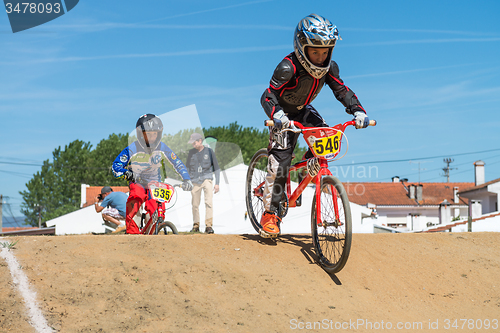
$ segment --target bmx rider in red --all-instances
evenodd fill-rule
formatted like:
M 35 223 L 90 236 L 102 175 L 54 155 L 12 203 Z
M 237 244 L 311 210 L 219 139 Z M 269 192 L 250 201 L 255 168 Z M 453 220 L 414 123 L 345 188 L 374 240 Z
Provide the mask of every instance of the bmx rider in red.
M 299 135 L 292 132 L 279 133 L 279 129 L 288 127 L 290 119 L 311 127 L 329 127 L 314 107 L 310 104 L 317 96 L 325 84 L 329 86 L 338 101 L 342 102 L 346 112 L 354 117 L 356 129 L 368 127 L 369 120 L 355 93 L 345 85 L 339 75 L 339 67 L 336 62 L 332 60 L 332 51 L 340 37 L 338 30 L 328 19 L 316 14 L 310 14 L 299 22 L 294 33 L 294 51 L 285 57 L 277 66 L 270 81 L 270 86 L 266 89 L 261 98 L 261 104 L 268 117 L 274 120 L 276 125 L 270 131 L 270 140 L 268 148 L 269 158 L 263 196 L 265 211 L 262 216 L 260 222 L 263 232 L 271 236 L 279 235 L 279 228 L 277 223 L 281 219 L 276 214 L 284 189 L 293 154 Z M 302 159 L 314 157 L 309 149 Z

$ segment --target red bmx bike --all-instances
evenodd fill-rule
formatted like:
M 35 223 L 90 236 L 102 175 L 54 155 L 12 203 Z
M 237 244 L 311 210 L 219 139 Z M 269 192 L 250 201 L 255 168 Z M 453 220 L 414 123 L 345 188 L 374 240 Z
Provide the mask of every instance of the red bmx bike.
M 291 121 L 289 128 L 282 129 L 281 132 L 291 131 L 302 134 L 307 144 L 315 156 L 307 160 L 303 160 L 291 166 L 289 172 L 284 192 L 277 213 L 281 219 L 287 214 L 289 208 L 296 207 L 301 194 L 311 181 L 315 186 L 315 193 L 312 201 L 311 216 L 311 228 L 312 240 L 320 265 L 329 273 L 339 272 L 345 265 L 348 259 L 352 238 L 352 225 L 349 201 L 345 190 L 340 180 L 332 175 L 328 168 L 328 163 L 336 159 L 341 149 L 342 138 L 347 127 L 355 125 L 355 121 L 351 121 L 331 127 L 306 127 L 297 122 Z M 256 152 L 250 162 L 247 173 L 245 194 L 246 198 L 247 212 L 253 227 L 262 237 L 270 237 L 267 233 L 263 232 L 260 223 L 260 219 L 264 211 L 263 195 L 268 163 L 268 150 L 264 148 Z M 307 174 L 291 194 L 291 185 L 290 172 L 307 170 Z M 274 126 L 273 120 L 267 120 L 265 126 Z M 369 126 L 375 126 L 377 121 L 371 120 Z
M 141 213 L 140 230 L 141 234 L 150 235 L 158 235 L 162 230 L 165 235 L 169 234 L 169 230 L 174 234 L 178 234 L 178 231 L 175 225 L 171 222 L 165 220 L 165 204 L 169 204 L 174 197 L 175 191 L 174 187 L 180 187 L 180 185 L 172 185 L 156 181 L 148 182 L 148 193 L 149 199 L 153 199 L 156 201 L 157 207 L 153 214 L 151 219 L 144 225 L 144 222 L 146 218 L 146 213 Z M 175 201 L 169 208 L 174 207 Z

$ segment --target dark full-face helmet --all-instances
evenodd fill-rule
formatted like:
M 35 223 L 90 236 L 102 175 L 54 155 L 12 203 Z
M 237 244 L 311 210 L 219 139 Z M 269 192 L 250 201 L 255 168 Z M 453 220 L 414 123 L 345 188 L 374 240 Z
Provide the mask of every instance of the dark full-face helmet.
M 145 114 L 139 118 L 136 124 L 136 133 L 139 144 L 149 153 L 155 150 L 162 138 L 163 126 L 161 119 L 156 116 L 152 114 Z M 147 139 L 144 137 L 146 133 L 151 133 L 156 132 L 156 137 L 150 138 L 148 137 Z
M 319 79 L 323 77 L 329 70 L 332 52 L 337 40 L 340 38 L 337 28 L 328 19 L 316 14 L 310 14 L 301 20 L 296 27 L 294 35 L 294 51 L 300 63 L 314 78 Z M 307 52 L 307 47 L 322 48 L 328 48 L 329 52 L 326 61 L 320 66 L 314 65 L 308 57 Z

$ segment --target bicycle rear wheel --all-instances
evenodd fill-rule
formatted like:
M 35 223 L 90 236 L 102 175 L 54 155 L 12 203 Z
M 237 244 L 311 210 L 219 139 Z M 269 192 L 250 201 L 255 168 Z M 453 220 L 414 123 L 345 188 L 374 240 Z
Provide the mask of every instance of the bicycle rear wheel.
M 178 234 L 178 231 L 176 227 L 172 222 L 168 221 L 163 221 L 165 222 L 158 223 L 157 226 L 157 230 L 156 234 L 160 234 L 162 230 L 164 234 L 164 235 L 168 235 L 169 231 L 174 234 Z
M 253 156 L 249 164 L 246 180 L 246 185 L 245 189 L 247 212 L 253 227 L 258 232 L 262 227 L 260 224 L 260 219 L 264 211 L 263 193 L 265 181 L 267 173 L 268 157 L 268 153 L 266 147 L 257 151 Z
M 329 273 L 338 273 L 345 265 L 349 256 L 352 239 L 352 224 L 350 207 L 348 197 L 342 184 L 336 177 L 330 176 L 326 176 L 321 179 L 320 200 L 316 204 L 316 196 L 314 197 L 311 211 L 311 222 L 312 238 L 314 247 L 318 256 L 319 262 L 323 269 Z M 320 213 L 316 212 L 316 205 L 320 206 Z

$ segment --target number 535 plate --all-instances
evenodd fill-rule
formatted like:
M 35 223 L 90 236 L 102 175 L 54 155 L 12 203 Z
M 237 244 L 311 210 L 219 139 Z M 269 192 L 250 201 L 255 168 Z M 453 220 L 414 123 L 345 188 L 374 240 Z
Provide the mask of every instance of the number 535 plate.
M 157 201 L 167 203 L 172 199 L 174 192 L 174 187 L 169 184 L 162 183 L 158 182 L 151 182 L 147 185 L 149 186 L 151 198 L 152 198 Z

